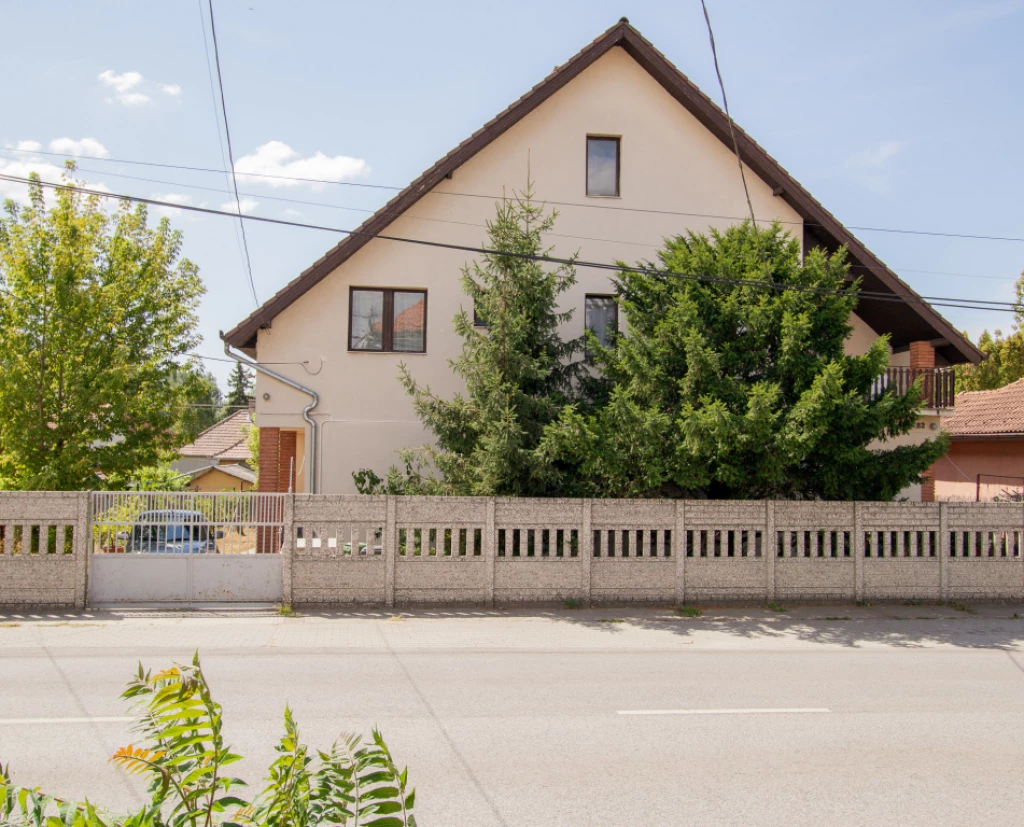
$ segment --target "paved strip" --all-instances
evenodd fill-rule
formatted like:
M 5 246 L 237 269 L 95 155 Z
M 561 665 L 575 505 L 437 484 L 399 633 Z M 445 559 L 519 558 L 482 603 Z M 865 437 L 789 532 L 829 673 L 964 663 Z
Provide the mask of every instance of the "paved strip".
M 804 714 L 827 713 L 832 711 L 827 708 L 726 708 L 724 709 L 671 709 L 649 710 L 620 710 L 616 714 L 628 716 L 688 715 L 722 715 L 771 714 Z
M 131 722 L 135 718 L 122 716 L 110 717 L 67 717 L 45 718 L 0 718 L 0 725 L 26 725 L 59 724 L 94 723 Z

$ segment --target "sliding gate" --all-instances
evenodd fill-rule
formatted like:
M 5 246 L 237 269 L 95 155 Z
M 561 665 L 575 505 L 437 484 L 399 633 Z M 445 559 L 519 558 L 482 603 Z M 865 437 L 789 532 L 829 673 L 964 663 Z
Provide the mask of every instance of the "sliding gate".
M 182 605 L 279 602 L 282 595 L 282 562 L 280 552 L 282 538 L 285 494 L 166 492 L 99 492 L 91 494 L 91 549 L 88 578 L 89 605 Z

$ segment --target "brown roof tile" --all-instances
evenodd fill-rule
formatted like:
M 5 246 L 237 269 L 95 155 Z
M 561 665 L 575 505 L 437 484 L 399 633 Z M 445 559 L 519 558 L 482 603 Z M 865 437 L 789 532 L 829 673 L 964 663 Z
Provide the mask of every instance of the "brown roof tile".
M 214 458 L 220 461 L 243 461 L 249 459 L 250 452 L 246 444 L 245 426 L 250 425 L 249 410 L 239 410 L 211 426 L 198 435 L 195 441 L 183 447 L 179 452 L 182 457 L 205 457 Z
M 944 429 L 954 436 L 970 436 L 1024 434 L 1024 378 L 1002 388 L 985 391 L 962 392 L 956 396 L 954 414 L 943 422 Z

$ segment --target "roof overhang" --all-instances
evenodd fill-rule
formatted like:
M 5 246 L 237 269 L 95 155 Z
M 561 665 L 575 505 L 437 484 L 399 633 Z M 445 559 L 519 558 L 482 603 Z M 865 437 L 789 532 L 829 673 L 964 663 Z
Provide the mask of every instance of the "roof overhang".
M 357 229 L 358 235 L 349 235 L 223 337 L 230 346 L 252 352 L 256 348 L 258 330 L 321 281 L 468 160 L 560 90 L 612 48 L 621 47 L 708 130 L 732 149 L 728 119 L 722 110 L 623 18 L 509 107 L 423 173 Z M 949 364 L 981 362 L 983 354 L 855 237 L 759 145 L 734 123 L 735 135 L 742 161 L 805 220 L 805 246 L 820 246 L 831 252 L 845 245 L 848 250 L 852 275 L 861 279 L 863 290 L 884 292 L 905 298 L 903 302 L 862 300 L 856 312 L 874 331 L 890 334 L 890 343 L 899 349 L 914 341 L 944 341 L 937 349 Z

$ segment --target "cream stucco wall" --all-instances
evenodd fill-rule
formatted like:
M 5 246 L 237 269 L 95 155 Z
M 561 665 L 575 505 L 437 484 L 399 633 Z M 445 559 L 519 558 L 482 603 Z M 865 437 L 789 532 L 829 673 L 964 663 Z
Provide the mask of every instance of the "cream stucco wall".
M 388 234 L 479 247 L 485 242 L 484 222 L 494 214 L 493 199 L 449 196 L 445 192 L 498 196 L 524 187 L 529 170 L 538 200 L 727 216 L 722 219 L 570 206 L 562 207 L 550 242 L 557 256 L 579 251 L 581 259 L 605 262 L 651 259 L 665 236 L 729 226 L 748 212 L 733 154 L 628 56 L 617 47 L 475 156 L 388 228 Z M 396 380 L 399 362 L 406 362 L 416 380 L 449 397 L 461 387 L 447 365 L 462 343 L 452 330 L 452 318 L 467 302 L 459 283 L 460 268 L 471 258 L 469 254 L 375 239 L 272 321 L 272 329 L 259 332 L 257 356 L 263 362 L 308 362 L 314 377 L 301 368 L 282 364 L 276 369 L 317 390 L 321 401 L 314 415 L 322 425 L 320 492 L 353 493 L 352 471 L 369 466 L 381 475 L 397 458 L 396 449 L 422 444 L 429 439 L 414 416 L 410 401 Z M 375 286 L 428 289 L 427 354 L 397 354 L 347 351 L 349 287 Z M 588 198 L 585 194 L 585 142 L 588 135 L 621 136 L 621 198 Z M 305 429 L 300 414 L 308 398 L 260 374 L 256 385 L 257 413 L 261 425 Z M 563 306 L 576 312 L 564 333 L 569 338 L 582 333 L 584 295 L 612 292 L 610 272 L 579 267 L 577 284 L 564 298 Z M 801 217 L 748 169 L 747 178 L 758 219 L 779 219 L 802 238 Z M 857 318 L 850 348 L 862 353 L 875 334 Z M 306 461 L 301 488 L 311 491 Z

